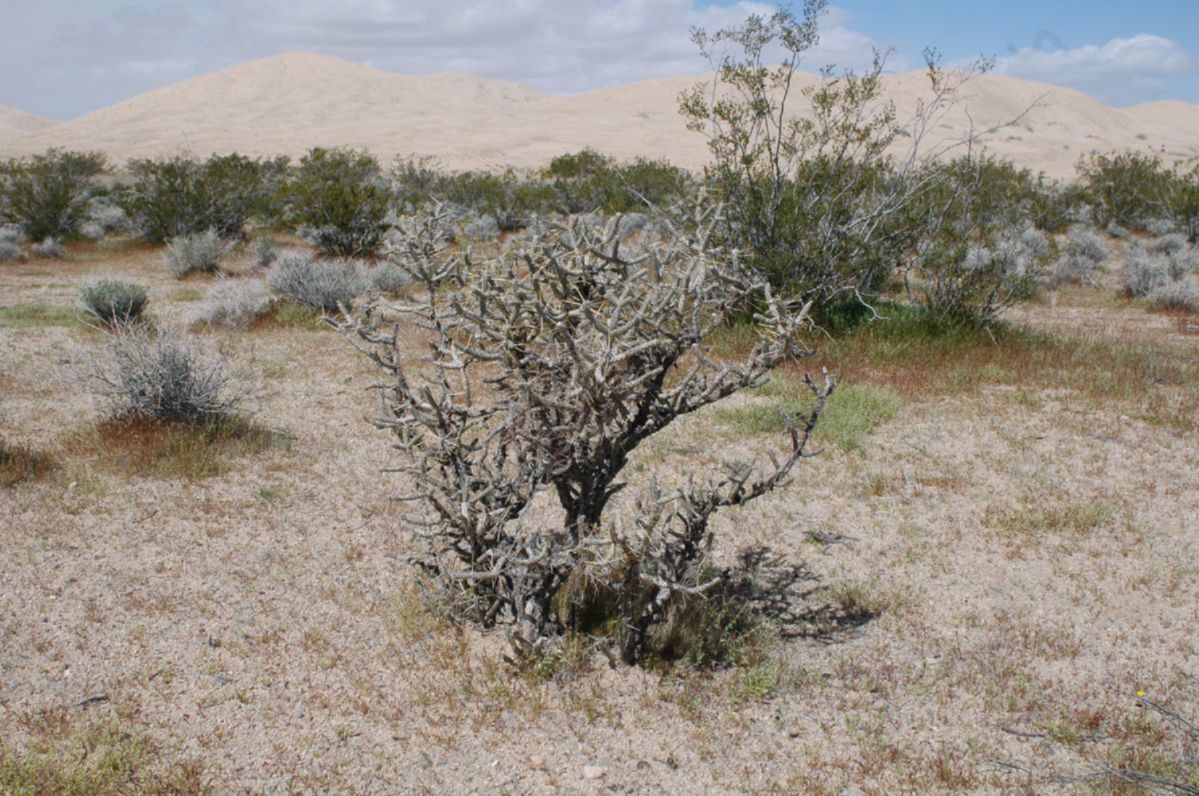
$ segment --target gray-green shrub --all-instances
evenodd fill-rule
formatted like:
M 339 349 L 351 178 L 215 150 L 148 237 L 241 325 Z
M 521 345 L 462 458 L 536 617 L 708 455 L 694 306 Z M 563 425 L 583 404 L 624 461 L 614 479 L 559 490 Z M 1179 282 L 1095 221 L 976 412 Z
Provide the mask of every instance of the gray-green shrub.
M 209 290 L 202 301 L 195 309 L 189 319 L 189 326 L 222 326 L 235 329 L 245 329 L 267 311 L 272 301 L 269 291 L 262 281 L 254 279 L 222 279 L 215 283 Z
M 97 323 L 108 325 L 131 322 L 141 317 L 148 303 L 148 296 L 145 288 L 138 284 L 117 280 L 98 280 L 85 284 L 80 290 L 78 306 L 85 315 Z
M 1176 236 L 1169 236 L 1147 244 L 1141 241 L 1134 242 L 1126 252 L 1122 274 L 1123 286 L 1128 296 L 1135 298 L 1144 298 L 1156 293 L 1163 297 L 1170 294 L 1181 295 L 1185 290 L 1179 287 L 1170 288 L 1172 284 L 1185 281 L 1199 270 L 1199 252 L 1184 241 L 1181 247 L 1177 246 Z
M 283 298 L 293 303 L 329 312 L 336 312 L 340 306 L 349 307 L 358 291 L 358 279 L 353 267 L 342 263 L 318 260 L 307 254 L 284 255 L 270 270 L 267 281 L 270 288 Z
M 116 324 L 106 334 L 104 355 L 85 359 L 81 375 L 87 387 L 108 404 L 110 415 L 118 419 L 152 419 L 170 422 L 202 422 L 231 415 L 245 396 L 232 386 L 227 360 L 223 352 L 205 347 L 199 342 L 167 329 L 131 324 Z
M 359 287 L 363 292 L 389 294 L 395 294 L 402 291 L 412 284 L 411 274 L 393 263 L 383 263 L 372 267 L 359 267 L 358 272 Z
M 30 247 L 31 251 L 35 257 L 43 259 L 65 259 L 67 255 L 67 251 L 64 245 L 53 237 L 48 237 Z
M 216 232 L 210 229 L 204 232 L 180 236 L 171 240 L 164 255 L 164 262 L 169 272 L 177 278 L 183 278 L 193 273 L 212 273 L 218 270 L 222 258 L 225 252 L 225 245 Z

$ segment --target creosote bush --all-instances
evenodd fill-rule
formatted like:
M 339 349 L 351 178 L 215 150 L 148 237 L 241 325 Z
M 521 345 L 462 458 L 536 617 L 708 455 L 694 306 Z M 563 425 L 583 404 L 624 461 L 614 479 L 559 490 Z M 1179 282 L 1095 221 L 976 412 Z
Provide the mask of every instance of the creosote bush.
M 345 149 L 326 149 L 317 147 L 309 151 L 292 171 L 284 192 L 291 224 L 308 230 L 311 241 L 327 254 L 350 257 L 372 255 L 381 247 L 387 228 L 387 218 L 391 205 L 391 189 L 376 159 L 367 152 Z
M 729 463 L 723 476 L 693 479 L 671 490 L 651 478 L 615 512 L 610 505 L 627 487 L 629 457 L 640 444 L 686 415 L 760 382 L 778 364 L 806 353 L 796 344 L 809 308 L 779 299 L 765 280 L 738 258 L 713 246 L 711 232 L 721 218 L 697 213 L 689 234 L 625 255 L 615 220 L 599 231 L 579 221 L 550 231 L 529 245 L 478 263 L 470 254 L 446 255 L 436 219 L 409 233 L 394 255 L 423 291 L 409 303 L 371 302 L 341 324 L 352 340 L 390 375 L 377 425 L 394 432 L 402 459 L 395 468 L 412 484 L 406 498 L 417 505 L 409 526 L 422 545 L 414 563 L 482 625 L 505 624 L 520 655 L 540 654 L 578 633 L 601 635 L 621 659 L 632 664 L 658 652 L 653 642 L 687 606 L 722 584 L 709 563 L 715 512 L 764 496 L 785 480 L 800 460 L 833 386 L 812 384 L 811 409 L 786 423 L 787 445 L 763 468 L 749 462 Z M 756 306 L 763 339 L 740 361 L 718 362 L 703 345 L 712 332 L 748 310 Z M 417 360 L 404 350 L 398 324 L 416 323 L 432 333 L 431 352 Z M 555 505 L 550 513 L 534 507 L 544 500 Z
M 76 238 L 88 214 L 90 195 L 94 187 L 94 178 L 104 170 L 105 158 L 97 153 L 78 153 L 52 149 L 43 154 L 20 160 L 11 160 L 0 166 L 0 217 L 20 225 L 27 236 L 36 244 L 50 238 L 69 240 Z
M 240 237 L 249 218 L 256 216 L 270 222 L 278 214 L 274 202 L 287 167 L 286 157 L 268 161 L 255 160 L 236 154 L 215 155 L 202 162 L 182 156 L 161 160 L 134 160 L 129 165 L 134 180 L 121 200 L 131 222 L 145 240 L 160 244 L 181 236 L 193 235 L 211 230 L 224 239 Z
M 331 313 L 338 311 L 339 306 L 350 307 L 360 288 L 355 268 L 351 265 L 330 261 L 318 260 L 307 254 L 284 255 L 268 272 L 268 283 L 270 288 L 286 300 L 299 305 Z
M 172 276 L 181 279 L 194 273 L 214 273 L 219 269 L 221 260 L 226 250 L 225 244 L 213 229 L 204 232 L 180 236 L 171 240 L 164 254 L 164 264 Z
M 136 284 L 118 280 L 97 280 L 86 284 L 81 288 L 78 304 L 84 315 L 96 323 L 104 325 L 127 324 L 140 318 L 148 303 L 148 298 L 145 288 Z

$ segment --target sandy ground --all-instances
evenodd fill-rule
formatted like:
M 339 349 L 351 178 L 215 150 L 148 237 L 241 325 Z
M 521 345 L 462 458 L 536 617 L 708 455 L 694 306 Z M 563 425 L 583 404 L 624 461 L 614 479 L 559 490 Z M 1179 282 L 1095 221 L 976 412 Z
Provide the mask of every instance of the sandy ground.
M 1087 721 L 1116 724 L 1135 711 L 1135 690 L 1167 699 L 1199 671 L 1199 446 L 1193 436 L 1131 419 L 1122 409 L 998 384 L 968 395 L 906 402 L 897 418 L 874 431 L 864 454 L 830 450 L 807 463 L 790 486 L 720 520 L 720 560 L 757 544 L 806 569 L 804 606 L 816 608 L 850 592 L 879 610 L 877 619 L 826 637 L 784 639 L 770 668 L 684 676 L 595 665 L 585 674 L 541 682 L 518 676 L 502 663 L 504 637 L 452 629 L 421 611 L 391 495 L 400 487 L 378 471 L 389 461 L 388 439 L 366 423 L 373 371 L 331 330 L 267 329 L 221 336 L 256 392 L 249 408 L 257 422 L 290 435 L 291 447 L 239 458 L 226 475 L 195 481 L 121 477 L 78 455 L 47 479 L 0 493 L 0 746 L 21 748 L 31 715 L 60 708 L 81 720 L 115 711 L 150 734 L 175 760 L 199 759 L 216 793 L 1004 793 L 1069 791 L 1051 778 L 1087 772 L 1102 759 L 1103 743 L 1057 737 Z M 0 374 L 6 438 L 53 450 L 96 414 L 90 398 L 70 385 L 68 360 L 99 345 L 96 334 L 77 328 L 0 329 Z M 156 252 L 133 249 L 77 254 L 72 261 L 0 265 L 0 305 L 70 305 L 80 282 L 96 274 L 127 274 L 150 287 L 153 313 L 163 322 L 179 322 L 205 282 L 168 279 Z M 775 441 L 767 437 L 739 441 L 707 413 L 683 422 L 643 449 L 633 470 L 698 468 Z M 1137 308 L 1040 306 L 1021 321 L 1100 337 L 1139 320 L 1172 345 L 1199 356 L 1199 341 Z M 1092 508 L 1095 522 L 1036 522 L 1047 511 L 1071 517 Z

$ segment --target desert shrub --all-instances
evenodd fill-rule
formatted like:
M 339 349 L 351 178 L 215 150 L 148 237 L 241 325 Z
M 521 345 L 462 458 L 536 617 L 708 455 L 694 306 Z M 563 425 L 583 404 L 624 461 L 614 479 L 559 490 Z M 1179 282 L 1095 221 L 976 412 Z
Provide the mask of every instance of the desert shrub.
M 1061 255 L 1054 263 L 1049 275 L 1048 281 L 1051 286 L 1057 287 L 1063 284 L 1078 284 L 1097 285 L 1099 271 L 1110 255 L 1109 249 L 1101 236 L 1088 226 L 1076 225 L 1070 228 L 1061 247 Z
M 94 202 L 88 216 L 88 221 L 101 229 L 104 235 L 113 234 L 119 234 L 131 231 L 132 227 L 130 220 L 123 208 L 116 204 Z
M 313 242 L 327 254 L 352 257 L 374 254 L 381 247 L 387 228 L 391 190 L 376 159 L 368 153 L 349 149 L 314 148 L 303 157 L 289 179 L 285 191 L 290 222 L 297 228 L 303 226 L 310 230 Z
M 444 176 L 437 168 L 438 164 L 436 158 L 411 156 L 406 158 L 397 158 L 390 173 L 396 204 L 403 212 L 412 213 L 435 203 L 440 195 Z
M 201 233 L 189 234 L 172 239 L 169 243 L 164 255 L 164 262 L 171 275 L 181 279 L 193 273 L 211 273 L 216 272 L 225 253 L 225 244 L 213 229 Z
M 461 227 L 461 235 L 467 242 L 490 242 L 498 239 L 502 235 L 500 225 L 492 215 L 485 215 L 471 219 Z
M 305 254 L 283 256 L 271 269 L 268 275 L 268 286 L 285 299 L 296 304 L 332 313 L 338 311 L 339 306 L 350 307 L 359 287 L 354 268 L 341 263 L 319 260 Z
M 425 543 L 415 561 L 466 615 L 485 625 L 508 624 L 513 645 L 522 656 L 541 654 L 580 632 L 600 634 L 630 664 L 654 654 L 653 640 L 690 602 L 720 587 L 707 555 L 713 543 L 712 517 L 723 507 L 741 505 L 774 490 L 801 458 L 832 387 L 813 385 L 812 409 L 788 425 L 789 446 L 769 464 L 733 463 L 710 481 L 691 480 L 677 492 L 666 492 L 651 478 L 628 508 L 627 524 L 607 508 L 624 486 L 631 452 L 675 420 L 760 381 L 777 365 L 804 353 L 797 343 L 807 311 L 775 297 L 766 281 L 741 261 L 711 248 L 711 217 L 700 214 L 690 239 L 678 237 L 634 259 L 623 255 L 615 220 L 599 231 L 579 222 L 549 231 L 528 246 L 479 262 L 469 254 L 447 256 L 432 220 L 396 246 L 395 259 L 423 287 L 428 300 L 402 307 L 374 301 L 342 325 L 389 375 L 380 425 L 395 432 L 402 473 L 418 510 L 409 518 Z M 741 362 L 729 365 L 695 353 L 703 341 L 741 312 L 748 297 L 757 298 L 766 334 Z M 410 360 L 396 334 L 407 316 L 431 333 L 431 352 Z M 557 511 L 525 523 L 532 506 L 544 497 Z M 598 603 L 603 615 L 593 617 L 585 606 Z M 600 602 L 579 599 L 587 593 L 606 595 Z
M 55 238 L 48 237 L 30 247 L 31 251 L 35 257 L 43 259 L 65 259 L 67 256 L 67 251 L 64 245 Z
M 23 250 L 19 243 L 8 240 L 0 239 L 0 263 L 19 261 L 23 258 L 24 254 Z
M 134 179 L 123 199 L 123 207 L 142 237 L 150 242 L 160 244 L 177 237 L 196 234 L 211 230 L 226 239 L 242 235 L 246 222 L 256 214 L 270 220 L 275 212 L 273 203 L 287 160 L 262 161 L 232 154 L 221 156 L 214 155 L 203 162 L 181 156 L 160 160 L 134 160 L 128 165 Z
M 20 160 L 10 160 L 0 168 L 0 216 L 21 226 L 25 234 L 36 243 L 50 237 L 67 240 L 78 237 L 80 227 L 85 221 L 95 177 L 105 169 L 105 158 L 97 153 L 78 153 L 52 149 L 43 154 Z
M 373 267 L 360 267 L 357 276 L 360 288 L 366 292 L 388 294 L 396 294 L 404 290 L 412 284 L 411 274 L 393 263 L 386 262 Z
M 481 172 L 463 172 L 452 176 L 443 181 L 441 190 L 445 200 L 490 218 L 501 232 L 513 232 L 527 227 L 537 215 L 554 212 L 555 202 L 553 187 L 538 180 L 522 178 L 510 169 L 500 174 Z
M 1188 276 L 1181 279 L 1173 280 L 1160 285 L 1149 292 L 1148 297 L 1151 303 L 1160 308 L 1179 311 L 1193 311 L 1199 308 L 1199 280 L 1194 276 Z
M 1199 164 L 1177 163 L 1171 171 L 1165 186 L 1162 207 L 1163 216 L 1174 229 L 1168 231 L 1179 231 L 1192 243 L 1199 243 Z M 1160 231 L 1149 230 L 1152 234 L 1161 235 Z
M 100 280 L 86 283 L 80 290 L 78 305 L 81 311 L 94 322 L 107 325 L 118 324 L 128 324 L 140 318 L 148 303 L 148 298 L 145 288 L 137 284 L 116 280 Z
M 751 263 L 767 277 L 776 292 L 814 302 L 818 315 L 844 314 L 841 304 L 867 310 L 921 239 L 944 228 L 944 203 L 921 199 L 945 182 L 982 184 L 977 173 L 992 166 L 981 158 L 970 158 L 968 175 L 954 175 L 953 167 L 922 151 L 925 136 L 952 106 L 957 91 L 972 71 L 948 73 L 938 67 L 933 53 L 928 56 L 929 95 L 916 119 L 901 124 L 892 106 L 882 101 L 885 64 L 882 55 L 863 74 L 824 72 L 822 81 L 801 91 L 792 88 L 803 55 L 818 41 L 818 22 L 828 5 L 824 0 L 805 2 L 801 19 L 783 7 L 768 17 L 751 14 L 743 25 L 711 33 L 695 30 L 693 39 L 714 70 L 714 83 L 698 85 L 681 97 L 680 110 L 691 129 L 706 133 L 713 160 L 704 177 L 727 208 L 726 241 L 745 252 Z M 952 203 L 967 196 L 961 189 L 949 192 Z M 803 99 L 804 113 L 792 115 L 793 105 Z M 896 157 L 891 153 L 902 144 L 908 151 Z M 972 206 L 982 208 L 982 196 Z
M 205 348 L 197 342 L 165 328 L 148 328 L 140 325 L 118 324 L 107 331 L 104 356 L 88 357 L 81 366 L 81 375 L 86 387 L 108 403 L 111 418 L 122 420 L 152 420 L 195 423 L 231 416 L 244 397 L 232 384 L 227 361 L 222 352 Z
M 254 257 L 252 265 L 253 269 L 259 271 L 263 271 L 271 267 L 278 258 L 280 254 L 278 247 L 272 239 L 268 237 L 264 237 L 258 241 L 254 249 Z
M 1033 295 L 1054 248 L 1041 231 L 1029 227 L 1019 194 L 986 186 L 990 175 L 997 173 L 990 158 L 962 157 L 944 166 L 932 166 L 938 171 L 930 177 L 926 187 L 907 209 L 923 219 L 915 245 L 916 256 L 911 265 L 918 280 L 908 283 L 914 292 L 913 299 L 930 314 L 975 323 L 991 323 L 1005 307 Z
M 210 288 L 201 302 L 193 311 L 189 318 L 189 326 L 222 326 L 235 329 L 245 329 L 269 310 L 272 300 L 266 285 L 261 281 L 253 279 L 221 279 Z
M 922 279 L 917 289 L 919 304 L 931 315 L 981 323 L 992 322 L 1001 311 L 1015 302 L 1032 295 L 1041 279 L 1044 260 L 1017 235 L 1005 231 L 981 243 L 968 243 L 969 237 L 959 242 L 948 240 L 936 241 L 920 254 L 917 266 Z
M 1181 248 L 1177 246 L 1178 238 L 1173 235 L 1148 243 L 1137 241 L 1130 245 L 1126 253 L 1122 274 L 1123 285 L 1128 296 L 1135 298 L 1143 298 L 1164 289 L 1163 297 L 1167 295 L 1185 296 L 1185 287 L 1170 287 L 1175 283 L 1183 282 L 1199 270 L 1199 252 L 1184 241 Z
M 1095 225 L 1101 228 L 1118 231 L 1123 228 L 1142 229 L 1150 219 L 1161 216 L 1165 210 L 1168 187 L 1171 176 L 1157 155 L 1129 151 L 1122 153 L 1093 153 L 1079 163 L 1077 169 L 1080 180 L 1086 191 Z
M 570 215 L 600 210 L 610 214 L 673 204 L 682 198 L 688 184 L 687 173 L 665 161 L 640 158 L 621 166 L 612 158 L 590 149 L 585 149 L 578 152 L 555 157 L 541 174 L 542 179 L 549 181 L 553 191 L 554 210 Z

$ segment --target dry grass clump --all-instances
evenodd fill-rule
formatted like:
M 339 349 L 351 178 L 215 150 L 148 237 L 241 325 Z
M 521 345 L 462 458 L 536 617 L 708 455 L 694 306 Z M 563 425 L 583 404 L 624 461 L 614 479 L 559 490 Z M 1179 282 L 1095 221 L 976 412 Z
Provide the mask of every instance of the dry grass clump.
M 172 276 L 181 279 L 193 273 L 215 273 L 226 250 L 225 244 L 215 230 L 210 229 L 201 233 L 180 236 L 171 240 L 164 255 L 165 266 Z
M 200 422 L 184 423 L 142 417 L 107 419 L 74 433 L 66 447 L 71 454 L 95 457 L 104 468 L 126 476 L 196 480 L 219 476 L 228 472 L 234 460 L 274 449 L 288 449 L 291 440 L 283 435 L 263 428 L 243 418 L 218 418 Z
M 8 445 L 0 438 L 0 487 L 11 487 L 26 481 L 36 480 L 45 476 L 57 467 L 57 461 L 50 455 L 25 445 Z
M 189 326 L 222 326 L 234 329 L 246 329 L 270 309 L 272 299 L 265 283 L 254 279 L 226 279 L 219 281 L 210 288 L 200 305 L 194 309 L 189 318 Z
M 145 288 L 133 283 L 117 280 L 97 280 L 86 283 L 80 290 L 78 306 L 85 316 L 102 325 L 127 324 L 140 318 L 148 303 L 148 298 Z

